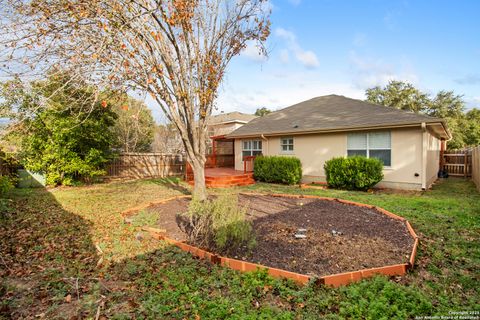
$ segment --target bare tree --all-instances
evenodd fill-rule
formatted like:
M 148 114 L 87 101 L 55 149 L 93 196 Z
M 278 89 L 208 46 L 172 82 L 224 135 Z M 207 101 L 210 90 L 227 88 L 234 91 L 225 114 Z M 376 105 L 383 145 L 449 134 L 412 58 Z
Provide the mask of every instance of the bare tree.
M 113 128 L 113 132 L 116 138 L 115 147 L 124 152 L 150 152 L 156 127 L 151 111 L 143 102 L 127 96 L 125 99 L 121 99 L 120 103 L 114 109 L 118 117 Z
M 54 70 L 66 70 L 100 88 L 110 87 L 124 92 L 141 91 L 149 94 L 179 132 L 189 161 L 193 168 L 195 184 L 193 195 L 199 199 L 206 199 L 204 172 L 206 145 L 206 124 L 213 108 L 219 85 L 232 58 L 250 43 L 255 43 L 261 54 L 267 54 L 263 45 L 269 34 L 269 5 L 267 0 L 63 0 L 0 0 L 0 30 L 1 36 L 0 67 L 4 73 L 19 75 L 41 75 Z
M 160 124 L 155 128 L 154 137 L 152 145 L 152 151 L 157 152 L 175 154 L 184 153 L 184 147 L 180 136 L 175 128 L 172 124 Z

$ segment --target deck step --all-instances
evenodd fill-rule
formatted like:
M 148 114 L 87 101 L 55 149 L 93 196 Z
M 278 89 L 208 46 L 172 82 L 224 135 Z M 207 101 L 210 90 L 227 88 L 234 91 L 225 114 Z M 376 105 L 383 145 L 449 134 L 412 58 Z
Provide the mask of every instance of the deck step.
M 250 185 L 255 183 L 255 181 L 252 176 L 244 177 L 238 177 L 234 176 L 236 177 L 206 177 L 205 181 L 207 187 L 217 188 L 221 188 L 235 186 L 241 186 Z M 194 182 L 192 178 L 191 180 L 187 180 L 187 181 L 190 185 L 194 185 Z

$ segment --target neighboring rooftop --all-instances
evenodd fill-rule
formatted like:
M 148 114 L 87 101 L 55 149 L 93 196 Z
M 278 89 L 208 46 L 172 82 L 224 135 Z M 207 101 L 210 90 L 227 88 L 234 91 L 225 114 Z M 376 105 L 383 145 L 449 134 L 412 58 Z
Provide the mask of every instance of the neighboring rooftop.
M 347 130 L 367 128 L 397 126 L 427 123 L 439 123 L 448 139 L 449 135 L 443 119 L 378 105 L 337 95 L 328 95 L 311 99 L 271 113 L 253 120 L 229 134 L 228 138 L 239 137 L 245 137 L 262 135 L 273 135 L 287 133 L 293 134 L 297 133 Z
M 234 111 L 236 112 L 223 113 L 216 115 L 211 116 L 209 122 L 207 123 L 212 124 L 230 123 L 234 122 L 241 123 L 246 123 L 258 117 L 256 116 L 251 114 L 247 114 Z

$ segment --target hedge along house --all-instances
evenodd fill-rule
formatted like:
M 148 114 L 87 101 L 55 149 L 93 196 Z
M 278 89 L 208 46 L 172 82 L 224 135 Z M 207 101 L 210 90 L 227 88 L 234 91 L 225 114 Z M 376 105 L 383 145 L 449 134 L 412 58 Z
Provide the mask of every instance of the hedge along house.
M 252 170 L 252 158 L 258 155 L 273 155 L 296 156 L 301 160 L 303 173 L 302 183 L 327 181 L 323 167 L 325 162 L 334 157 L 360 155 L 379 158 L 384 164 L 384 179 L 376 186 L 390 188 L 418 190 L 429 188 L 436 179 L 440 165 L 440 153 L 445 147 L 445 141 L 450 139 L 451 135 L 443 119 L 413 113 L 336 95 L 330 95 L 314 98 L 255 119 L 226 136 L 235 140 L 235 170 Z

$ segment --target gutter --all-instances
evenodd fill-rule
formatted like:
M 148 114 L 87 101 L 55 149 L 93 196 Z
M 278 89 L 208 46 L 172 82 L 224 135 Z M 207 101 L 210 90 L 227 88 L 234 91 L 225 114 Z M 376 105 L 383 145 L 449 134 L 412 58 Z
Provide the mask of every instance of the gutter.
M 377 129 L 403 128 L 413 127 L 417 127 L 421 123 L 412 123 L 393 125 L 385 125 L 362 127 L 347 127 L 335 129 L 314 130 L 306 131 L 299 131 L 287 132 L 289 131 L 267 133 L 268 136 L 298 135 L 312 134 L 321 133 L 330 133 L 350 131 L 359 131 Z M 234 139 L 253 138 L 266 135 L 263 133 L 257 132 L 259 133 L 255 133 L 243 135 L 237 135 L 227 134 L 225 137 Z M 445 125 L 441 120 L 436 122 L 428 122 L 428 124 L 440 124 L 446 129 Z M 448 130 L 444 130 L 450 138 L 451 136 Z M 426 126 L 427 122 L 422 122 L 421 124 Z
M 262 141 L 263 140 L 267 141 L 266 142 L 266 155 L 269 155 L 269 140 L 263 135 L 265 134 L 261 134 Z M 262 152 L 263 154 L 263 149 Z
M 427 146 L 428 142 L 427 139 L 427 130 L 426 123 L 422 122 L 421 126 L 422 130 L 422 171 L 421 180 L 422 178 L 421 184 L 422 190 L 426 190 L 427 186 L 427 180 L 426 182 L 427 176 Z

